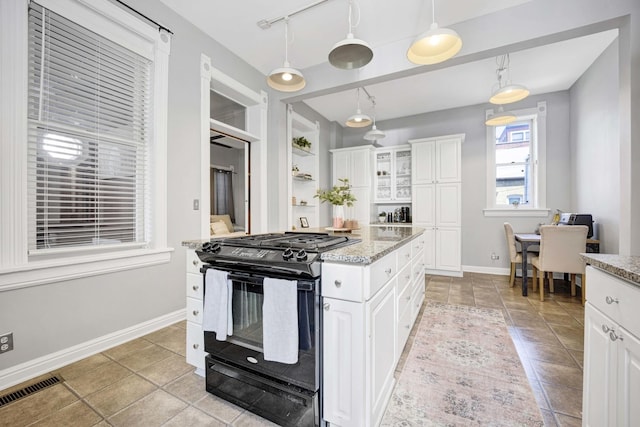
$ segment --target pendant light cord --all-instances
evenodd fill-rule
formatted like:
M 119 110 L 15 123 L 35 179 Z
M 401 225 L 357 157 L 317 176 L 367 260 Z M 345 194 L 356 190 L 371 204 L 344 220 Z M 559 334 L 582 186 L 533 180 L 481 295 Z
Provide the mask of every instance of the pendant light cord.
M 285 16 L 284 18 L 285 30 L 285 62 L 287 65 L 287 67 L 289 63 L 288 60 L 288 32 L 289 16 Z
M 432 25 L 436 23 L 435 16 L 435 0 L 432 0 Z
M 353 33 L 353 29 L 358 27 L 360 22 L 361 17 L 361 13 L 360 8 L 358 3 L 353 1 L 354 0 L 349 0 L 349 5 L 348 24 L 349 26 L 348 33 L 351 34 Z M 355 24 L 352 23 L 353 5 L 354 7 L 354 5 L 357 12 L 357 19 Z

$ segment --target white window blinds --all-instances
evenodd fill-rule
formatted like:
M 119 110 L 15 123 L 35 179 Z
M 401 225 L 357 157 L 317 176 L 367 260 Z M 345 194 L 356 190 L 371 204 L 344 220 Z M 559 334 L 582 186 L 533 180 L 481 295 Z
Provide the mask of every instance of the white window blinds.
M 29 11 L 28 176 L 29 253 L 43 253 L 50 249 L 85 249 L 92 247 L 144 245 L 147 239 L 145 219 L 149 204 L 148 198 L 149 188 L 148 150 L 151 139 L 151 106 L 152 62 L 145 58 L 83 27 L 32 2 Z

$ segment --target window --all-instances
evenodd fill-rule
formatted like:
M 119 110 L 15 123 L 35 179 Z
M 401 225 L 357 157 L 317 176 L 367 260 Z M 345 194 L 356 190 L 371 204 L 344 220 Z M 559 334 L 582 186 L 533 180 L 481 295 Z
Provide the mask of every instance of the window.
M 540 102 L 537 108 L 517 111 L 512 111 L 517 117 L 516 121 L 506 125 L 487 127 L 487 208 L 484 215 L 519 215 L 546 216 L 548 209 L 546 209 L 545 170 L 544 162 L 546 150 L 546 103 Z
M 44 249 L 129 244 L 146 245 L 145 213 L 149 208 L 145 199 L 147 183 L 147 151 L 150 141 L 150 109 L 151 61 L 35 3 L 29 8 L 28 186 L 29 254 L 35 254 Z
M 166 133 L 169 36 L 167 32 L 151 26 L 107 0 L 37 0 L 28 2 L 3 2 L 0 6 L 0 54 L 9 60 L 0 62 L 3 90 L 0 135 L 0 168 L 3 172 L 0 190 L 0 290 L 26 286 L 168 262 L 171 249 L 166 246 Z

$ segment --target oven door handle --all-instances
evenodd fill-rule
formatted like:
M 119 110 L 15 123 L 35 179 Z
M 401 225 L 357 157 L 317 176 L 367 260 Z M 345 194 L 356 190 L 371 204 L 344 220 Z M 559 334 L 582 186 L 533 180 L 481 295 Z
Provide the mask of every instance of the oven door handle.
M 264 279 L 268 276 L 262 276 L 245 274 L 229 273 L 228 276 L 229 279 L 234 280 L 250 283 L 255 285 L 262 286 Z M 303 281 L 297 281 L 297 289 L 304 291 L 314 291 L 314 284 L 309 282 Z

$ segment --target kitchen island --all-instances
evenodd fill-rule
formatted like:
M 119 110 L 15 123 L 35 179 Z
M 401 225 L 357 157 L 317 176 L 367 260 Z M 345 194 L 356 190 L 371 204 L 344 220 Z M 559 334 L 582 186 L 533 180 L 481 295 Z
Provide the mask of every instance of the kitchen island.
M 321 252 L 321 308 L 320 323 L 322 327 L 322 384 L 323 418 L 334 426 L 367 426 L 379 424 L 393 389 L 395 368 L 424 299 L 424 245 L 423 228 L 390 225 L 371 227 L 367 226 L 349 233 L 329 232 L 331 234 L 348 236 L 359 241 L 353 244 Z M 194 251 L 210 240 L 191 240 L 182 242 L 187 249 L 187 361 L 200 368 L 205 356 L 201 342 L 202 278 L 197 276 L 200 264 Z M 328 232 L 323 229 L 303 229 L 295 232 Z
M 640 304 L 640 257 L 590 253 L 581 255 L 588 265 L 586 269 L 586 295 L 584 333 L 583 421 L 583 425 L 608 425 L 631 426 L 640 425 L 640 408 L 637 403 L 640 399 L 640 315 L 638 311 Z

